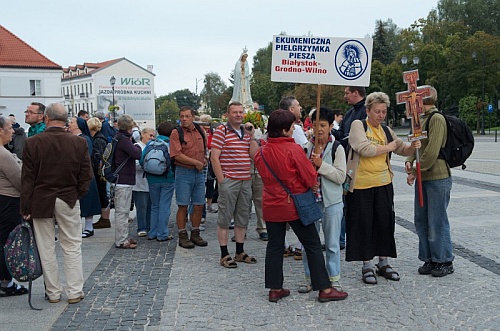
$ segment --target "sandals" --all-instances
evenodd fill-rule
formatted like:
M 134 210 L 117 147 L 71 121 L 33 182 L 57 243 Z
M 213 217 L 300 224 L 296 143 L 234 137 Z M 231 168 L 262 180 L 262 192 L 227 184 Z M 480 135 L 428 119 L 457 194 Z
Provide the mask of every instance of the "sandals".
M 220 265 L 226 268 L 237 268 L 237 263 L 232 259 L 230 255 L 226 255 L 225 257 L 221 258 L 220 263 Z
M 312 291 L 312 287 L 311 284 L 303 284 L 299 285 L 298 292 L 300 293 L 304 293 L 302 294 L 308 293 Z
M 23 286 L 13 282 L 13 285 L 9 287 L 0 287 L 0 297 L 14 296 L 27 294 L 29 293 L 28 289 Z
M 300 261 L 301 259 L 302 261 L 302 249 L 298 248 L 295 248 L 294 253 L 294 260 Z
M 384 266 L 380 267 L 378 266 L 380 265 L 376 264 L 377 268 L 377 269 L 376 273 L 380 276 L 382 276 L 387 279 L 390 280 L 395 281 L 399 281 L 400 279 L 399 273 L 398 273 L 389 265 L 388 264 Z
M 123 243 L 118 246 L 116 246 L 116 248 L 125 249 L 133 249 L 137 248 L 137 242 L 135 240 L 129 239 Z
M 247 256 L 249 255 L 244 252 L 235 255 L 234 260 L 236 260 L 236 262 L 242 262 L 250 264 L 254 264 L 258 262 L 257 261 L 255 257 Z
M 374 270 L 369 268 L 367 269 L 362 269 L 362 279 L 365 284 L 370 284 L 372 285 L 377 284 L 377 278 L 376 278 Z
M 90 237 L 94 235 L 94 230 L 84 230 L 82 233 L 82 238 L 86 238 Z

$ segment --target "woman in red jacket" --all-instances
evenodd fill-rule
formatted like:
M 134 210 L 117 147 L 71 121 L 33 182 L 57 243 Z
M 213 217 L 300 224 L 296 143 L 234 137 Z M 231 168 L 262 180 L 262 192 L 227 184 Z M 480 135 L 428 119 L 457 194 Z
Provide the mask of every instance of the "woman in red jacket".
M 274 177 L 264 162 L 264 159 L 277 176 L 289 189 L 293 194 L 304 193 L 310 188 L 316 189 L 318 185 L 317 174 L 301 147 L 295 143 L 292 137 L 296 117 L 289 111 L 285 110 L 276 110 L 270 114 L 267 128 L 268 136 L 267 144 L 260 149 L 252 156 L 264 183 L 263 196 L 263 217 L 266 222 L 269 239 L 266 250 L 265 269 L 265 287 L 270 289 L 269 294 L 269 301 L 275 302 L 291 293 L 288 289 L 283 289 L 283 250 L 287 223 L 290 225 L 305 249 L 311 274 L 312 289 L 319 292 L 318 301 L 323 302 L 335 300 L 342 300 L 347 297 L 347 293 L 332 288 L 325 265 L 320 239 L 314 224 L 305 227 L 301 222 L 292 200 Z

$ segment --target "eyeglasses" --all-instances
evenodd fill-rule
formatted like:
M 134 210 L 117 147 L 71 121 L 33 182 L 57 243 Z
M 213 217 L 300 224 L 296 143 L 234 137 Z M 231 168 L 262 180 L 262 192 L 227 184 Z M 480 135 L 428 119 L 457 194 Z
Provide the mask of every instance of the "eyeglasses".
M 29 115 L 36 114 L 43 114 L 43 112 L 34 112 L 26 110 L 25 112 L 24 110 L 24 114 L 31 114 Z

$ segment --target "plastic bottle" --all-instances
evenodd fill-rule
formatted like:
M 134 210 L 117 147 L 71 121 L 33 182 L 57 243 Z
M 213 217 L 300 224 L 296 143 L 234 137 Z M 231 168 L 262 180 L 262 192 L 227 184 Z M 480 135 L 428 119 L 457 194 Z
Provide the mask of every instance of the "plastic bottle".
M 352 177 L 353 171 L 351 170 L 350 169 L 346 175 L 346 178 L 344 183 L 343 186 L 343 194 L 346 195 L 349 190 L 352 179 Z

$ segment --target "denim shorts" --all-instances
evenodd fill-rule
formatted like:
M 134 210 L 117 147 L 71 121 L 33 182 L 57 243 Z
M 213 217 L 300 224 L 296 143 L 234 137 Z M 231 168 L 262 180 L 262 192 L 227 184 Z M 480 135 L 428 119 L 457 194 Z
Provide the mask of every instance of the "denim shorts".
M 175 188 L 177 205 L 182 206 L 187 206 L 191 204 L 196 205 L 205 205 L 205 182 L 204 173 L 196 169 L 192 169 L 180 166 L 175 166 Z

